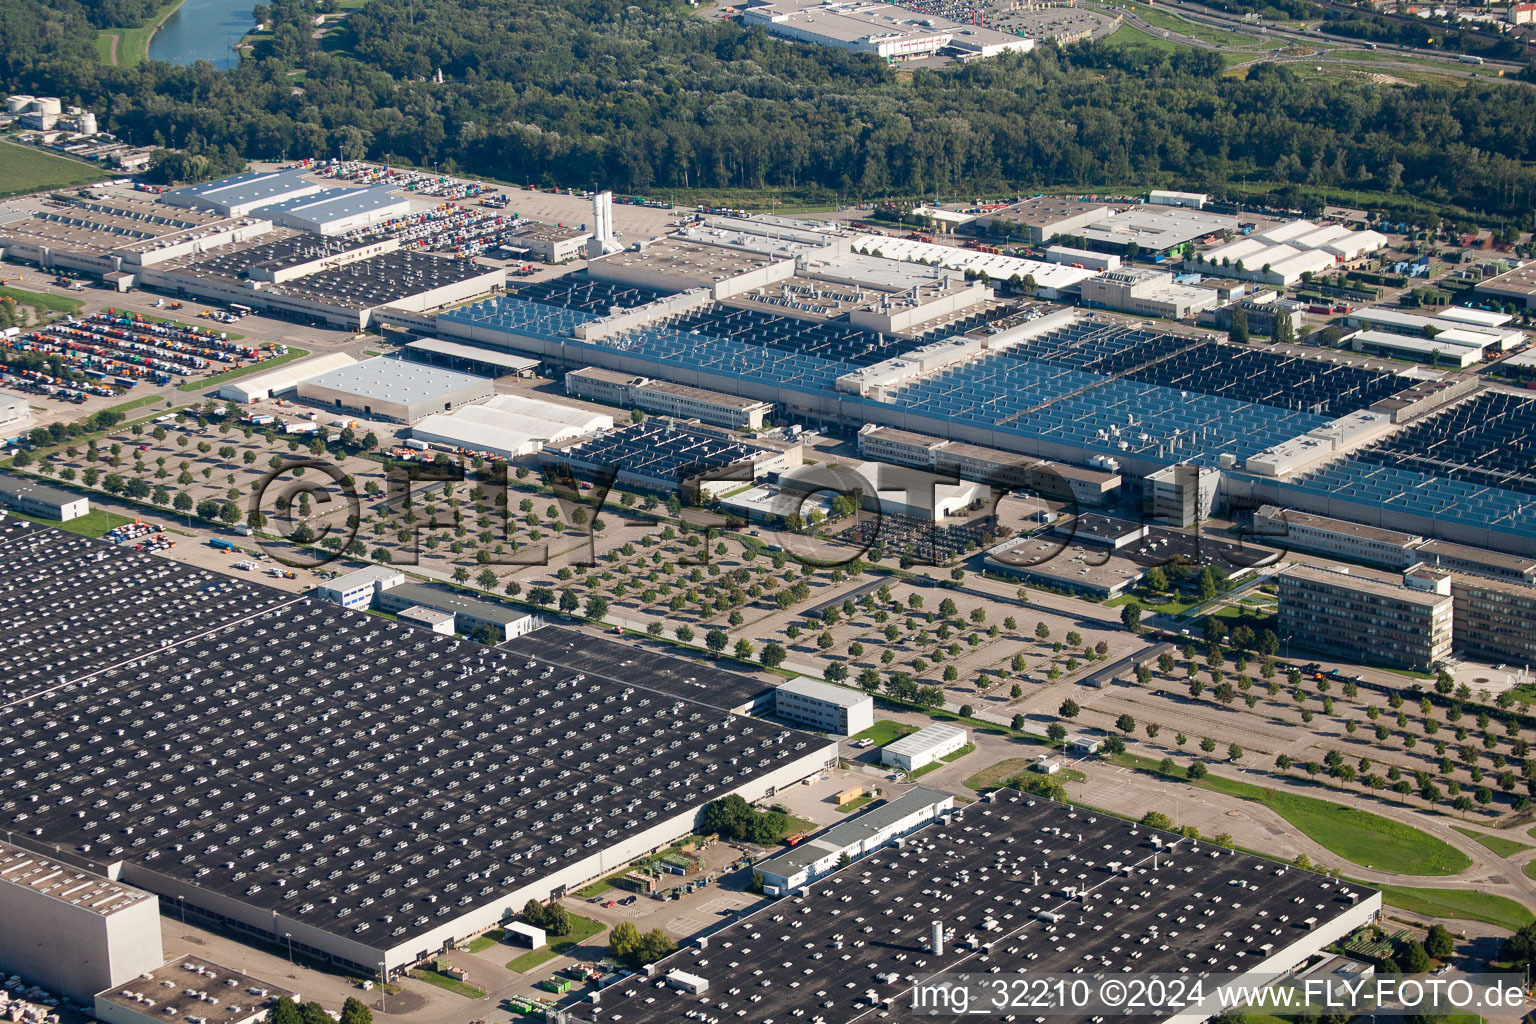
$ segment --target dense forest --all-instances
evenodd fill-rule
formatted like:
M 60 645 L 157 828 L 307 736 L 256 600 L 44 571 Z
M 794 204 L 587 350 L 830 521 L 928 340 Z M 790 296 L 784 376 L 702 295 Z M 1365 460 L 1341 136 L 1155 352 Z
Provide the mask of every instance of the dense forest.
M 0 72 L 7 87 L 62 95 L 104 113 L 106 126 L 136 142 L 188 147 L 216 168 L 236 151 L 250 157 L 333 156 L 398 160 L 514 181 L 607 185 L 627 191 L 728 187 L 769 188 L 848 198 L 985 193 L 1038 187 L 1173 184 L 1222 193 L 1231 182 L 1264 181 L 1383 192 L 1461 206 L 1527 224 L 1536 199 L 1536 89 L 1514 82 L 1392 87 L 1302 78 L 1280 64 L 1259 65 L 1244 80 L 1228 77 L 1214 52 L 1082 45 L 910 73 L 894 71 L 872 58 L 773 40 L 760 31 L 704 20 L 668 0 L 370 0 L 323 49 L 312 37 L 310 0 L 283 0 L 259 11 L 275 26 L 252 57 L 230 72 L 149 62 L 131 69 L 103 68 L 90 60 L 92 27 L 110 0 L 0 0 Z

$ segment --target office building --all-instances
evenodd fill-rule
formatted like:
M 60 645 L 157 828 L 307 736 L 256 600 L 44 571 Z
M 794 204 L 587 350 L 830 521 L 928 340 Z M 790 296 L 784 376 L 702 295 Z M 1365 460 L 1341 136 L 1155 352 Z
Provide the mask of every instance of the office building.
M 69 521 L 85 515 L 90 511 L 88 498 L 64 489 L 31 480 L 0 474 L 0 504 L 25 514 L 58 521 Z
M 1241 309 L 1245 316 L 1251 336 L 1270 337 L 1274 335 L 1277 322 L 1289 320 L 1295 338 L 1303 325 L 1303 312 L 1295 303 L 1271 299 L 1272 300 L 1242 299 L 1208 310 L 1199 317 L 1199 323 L 1224 331 L 1231 331 L 1235 311 Z M 1265 293 L 1272 297 L 1274 293 Z
M 20 974 L 25 980 L 71 1000 L 89 1005 L 95 993 L 132 979 L 159 966 L 162 960 L 159 903 L 155 895 L 52 858 L 0 841 L 0 972 Z
M 1082 282 L 1082 305 L 1138 315 L 1183 320 L 1215 305 L 1216 296 L 1211 290 L 1175 283 L 1170 273 L 1144 268 L 1129 268 L 1102 273 Z
M 1278 574 L 1279 634 L 1286 642 L 1355 661 L 1426 671 L 1442 663 L 1452 654 L 1453 604 L 1451 596 L 1355 576 L 1345 571 L 1295 565 Z
M 934 790 L 917 787 L 840 822 L 818 835 L 802 840 L 789 850 L 755 865 L 754 871 L 762 875 L 765 895 L 783 895 L 813 882 L 841 866 L 845 858 L 851 862 L 882 848 L 898 838 L 926 825 L 953 809 L 955 804 L 953 795 Z
M 1436 568 L 1512 582 L 1528 586 L 1536 586 L 1536 559 L 1433 538 L 1418 545 L 1414 553 L 1417 560 Z
M 1352 562 L 1398 570 L 1404 569 L 1423 558 L 1416 550 L 1425 538 L 1408 532 L 1391 530 L 1265 504 L 1254 515 L 1250 539 L 1256 543 L 1282 551 L 1293 550 L 1343 559 Z
M 397 570 L 382 566 L 368 566 L 316 585 L 311 594 L 314 598 L 355 610 L 365 610 L 371 607 L 377 594 L 406 582 L 404 574 Z
M 1536 588 L 1504 581 L 1434 569 L 1420 564 L 1404 574 L 1404 585 L 1452 597 L 1454 611 L 1453 648 L 1459 656 L 1479 662 L 1528 668 L 1536 665 Z
M 774 713 L 780 718 L 830 734 L 851 736 L 873 726 L 873 699 L 868 694 L 827 683 L 801 677 L 781 684 L 775 688 Z
M 300 380 L 296 392 L 300 399 L 329 409 L 342 410 L 371 418 L 411 423 L 433 414 L 450 412 L 462 406 L 490 398 L 494 393 L 493 382 L 489 379 L 391 357 L 380 356 Z
M 1213 468 L 1180 463 L 1157 471 L 1144 478 L 1144 513 L 1158 523 L 1175 527 L 1191 527 L 1211 517 L 1216 503 L 1222 472 Z
M 881 764 L 911 773 L 958 751 L 969 743 L 969 733 L 965 728 L 943 723 L 934 723 L 883 747 L 881 751 Z
M 515 232 L 511 244 L 525 249 L 533 256 L 547 263 L 561 263 L 584 256 L 588 242 L 593 236 L 591 231 L 560 225 L 532 224 Z

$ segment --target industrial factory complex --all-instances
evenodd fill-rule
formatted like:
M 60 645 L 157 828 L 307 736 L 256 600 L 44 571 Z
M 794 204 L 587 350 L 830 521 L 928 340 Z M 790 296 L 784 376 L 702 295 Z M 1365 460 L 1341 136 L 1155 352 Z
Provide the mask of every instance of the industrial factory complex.
M 818 1019 L 833 1024 L 872 1019 L 907 1022 L 932 1019 L 913 992 L 925 980 L 954 972 L 1044 975 L 1205 972 L 1252 977 L 1257 984 L 1295 968 L 1378 915 L 1382 895 L 1357 885 L 1004 789 L 971 806 L 946 811 L 937 820 L 648 967 L 646 972 L 601 993 L 575 1017 L 598 1024 L 668 1024 L 681 1020 L 792 1020 L 812 1002 Z M 1061 1013 L 1061 1019 L 1086 1022 L 1095 1018 Z M 1149 1019 L 1181 1019 L 1168 1010 Z
M 522 218 L 493 186 L 353 164 L 306 162 L 163 191 L 122 181 L 26 198 L 0 210 L 0 259 L 97 283 L 108 298 L 8 329 L 0 424 L 12 460 L 0 485 L 0 964 L 109 1024 L 253 1024 L 294 985 L 263 983 L 248 962 L 162 941 L 161 917 L 367 986 L 380 1011 L 415 980 L 533 1014 L 536 983 L 549 1019 L 564 1024 L 920 1020 L 913 994 L 933 974 L 1154 972 L 1270 976 L 1318 968 L 1328 950 L 1380 922 L 1383 895 L 1295 855 L 1322 841 L 1278 832 L 1276 861 L 1208 840 L 1149 803 L 1143 823 L 1057 800 L 1066 785 L 1163 786 L 1179 758 L 1230 762 L 1285 787 L 1272 730 L 1218 732 L 1264 699 L 1389 701 L 1397 683 L 1340 674 L 1348 665 L 1405 671 L 1414 709 L 1495 710 L 1492 697 L 1435 674 L 1474 659 L 1489 688 L 1536 663 L 1536 396 L 1491 369 L 1531 339 L 1507 304 L 1532 291 L 1529 270 L 1496 261 L 1451 304 L 1400 305 L 1343 277 L 1385 273 L 1393 242 L 1381 221 L 1248 213 L 1198 193 L 1035 197 L 799 219 L 589 194 L 521 197 L 541 219 Z M 1031 45 L 1026 38 L 886 4 L 751 0 L 737 13 L 777 36 L 906 60 L 968 59 Z M 1519 799 L 1517 697 L 1480 722 L 1485 755 L 1460 727 L 1468 812 Z M 89 389 L 94 420 L 33 414 L 40 365 Z M 549 955 L 480 990 L 457 960 L 525 940 Z M 352 530 L 289 538 L 325 563 L 290 572 L 271 531 L 277 516 Z M 162 322 L 157 310 L 195 301 L 220 324 L 254 314 L 244 337 Z M 584 901 L 598 920 L 559 949 L 537 913 Z M 1367 778 L 1413 779 L 1409 742 L 1371 763 L 1323 728 Z M 654 915 L 674 945 L 642 958 L 616 925 Z M 1154 757 L 1087 763 L 1161 728 L 1178 740 Z M 1147 686 L 1152 665 L 1191 677 L 1190 699 Z M 801 559 L 799 540 L 858 548 L 843 562 Z M 1194 737 L 1148 717 L 1158 701 L 1178 703 Z M 263 512 L 267 484 L 321 468 Z M 166 527 L 112 518 L 155 505 Z M 1398 794 L 1441 800 L 1429 773 Z M 323 474 L 357 500 L 328 505 Z M 1206 671 L 1224 709 L 1199 706 Z M 1302 667 L 1292 648 L 1339 661 Z
M 498 924 L 523 907 L 604 875 L 693 830 L 702 804 L 734 793 L 754 801 L 824 769 L 836 756 L 834 742 L 732 713 L 719 703 L 756 699 L 743 678 L 663 657 L 634 661 L 619 644 L 561 642 L 560 630 L 491 648 L 194 570 L 14 519 L 0 519 L 0 565 L 13 583 L 4 648 L 8 727 L 0 741 L 7 770 L 0 778 L 0 820 L 18 848 L 64 859 L 96 879 L 111 878 L 251 938 L 279 941 L 364 974 L 394 972 Z M 131 632 L 118 587 L 103 586 L 102 575 L 196 596 L 201 605 L 161 630 Z M 7 915 L 6 939 L 30 950 L 69 915 Z M 101 927 L 142 928 L 129 897 L 106 893 L 95 912 L 114 911 Z M 75 623 L 66 642 L 53 617 L 67 606 Z M 95 639 L 101 658 L 81 658 L 77 647 Z M 13 883 L 0 873 L 0 907 Z
M 160 965 L 158 903 L 251 940 L 280 944 L 363 975 L 394 974 L 512 918 L 528 899 L 556 898 L 694 830 L 703 803 L 736 793 L 752 802 L 826 769 L 838 757 L 835 742 L 742 713 L 772 706 L 771 684 L 552 626 L 493 648 L 229 580 L 13 519 L 0 520 L 0 565 L 11 579 L 54 573 L 13 594 L 7 620 L 46 622 L 59 606 L 108 646 L 128 637 L 101 573 L 207 596 L 192 618 L 109 660 L 78 660 L 71 648 L 6 635 L 6 659 L 29 654 L 38 674 L 18 679 L 5 696 L 11 726 L 0 738 L 0 813 L 12 842 L 0 845 L 0 906 L 9 909 L 0 957 L 83 1001 L 92 993 L 105 1021 L 136 1021 L 153 1004 L 187 998 L 160 986 L 191 971 L 218 984 L 175 986 L 219 993 L 242 1024 L 280 992 L 199 958 Z M 985 969 L 1045 969 L 1036 956 L 1087 915 L 1102 920 L 1060 960 L 1063 971 L 1087 958 L 1116 971 L 1116 951 L 1150 933 L 1157 962 L 1199 957 L 1209 971 L 1286 972 L 1375 917 L 1381 897 L 1358 886 L 1007 790 L 958 810 L 949 795 L 918 788 L 764 866 L 787 901 L 774 903 L 597 995 L 579 1020 L 691 1020 L 696 1001 L 722 1013 L 751 1002 L 755 1019 L 779 1018 L 810 975 L 827 1020 L 850 1020 L 870 1006 L 897 1007 L 914 978 L 894 963 L 914 959 L 924 975 L 973 962 Z M 52 969 L 64 947 L 91 961 L 93 975 Z M 765 941 L 780 948 L 771 960 L 750 955 Z

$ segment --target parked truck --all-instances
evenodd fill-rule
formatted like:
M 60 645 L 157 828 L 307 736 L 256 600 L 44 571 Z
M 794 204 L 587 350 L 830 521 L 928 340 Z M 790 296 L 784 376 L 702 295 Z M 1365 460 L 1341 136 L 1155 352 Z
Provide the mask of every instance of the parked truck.
M 221 538 L 211 538 L 209 541 L 209 546 L 219 550 L 233 551 L 237 550 L 236 546 L 232 543 Z

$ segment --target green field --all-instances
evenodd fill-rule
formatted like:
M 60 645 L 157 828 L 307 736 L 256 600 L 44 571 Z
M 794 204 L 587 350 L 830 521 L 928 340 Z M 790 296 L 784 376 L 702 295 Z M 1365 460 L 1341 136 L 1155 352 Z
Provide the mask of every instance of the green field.
M 1222 46 L 1233 47 L 1251 47 L 1263 42 L 1258 38 L 1195 22 L 1142 5 L 1133 4 L 1126 7 L 1138 17 L 1156 27 Z
M 310 354 L 307 350 L 290 347 L 288 352 L 280 356 L 226 371 L 212 376 L 184 383 L 178 386 L 178 391 L 199 392 L 255 372 L 268 370 L 284 363 L 305 357 Z M 239 336 L 230 336 L 238 340 Z
M 1394 873 L 1420 875 L 1453 875 L 1471 866 L 1471 859 L 1448 844 L 1413 827 L 1375 814 L 1308 796 L 1269 789 L 1209 774 L 1198 786 L 1264 804 L 1318 844 L 1353 863 Z
M 22 305 L 30 306 L 36 309 L 62 313 L 75 313 L 84 308 L 84 301 L 77 299 L 0 285 L 0 298 L 10 298 Z M 0 159 L 4 158 L 4 146 L 0 143 Z M 0 177 L 3 177 L 3 170 L 0 170 Z
M 117 526 L 132 522 L 131 518 L 99 508 L 94 508 L 85 515 L 66 522 L 60 522 L 9 510 L 9 515 L 54 527 L 63 531 L 98 539 Z
M 867 739 L 872 741 L 875 747 L 882 747 L 916 731 L 918 727 L 890 720 L 878 720 L 869 728 L 849 737 L 850 742 Z
M 1492 835 L 1471 829 L 1458 826 L 1452 826 L 1456 831 L 1471 838 L 1499 856 L 1507 858 L 1528 850 L 1533 849 L 1531 845 L 1522 843 L 1496 835 Z
M 1190 47 L 1161 37 L 1151 35 L 1129 24 L 1124 24 L 1102 41 L 1107 45 L 1119 47 L 1129 47 L 1144 46 L 1173 53 Z
M 1362 883 L 1382 890 L 1384 903 L 1408 911 L 1435 917 L 1478 921 L 1515 931 L 1536 919 L 1530 909 L 1508 898 L 1477 891 L 1431 889 Z
M 527 952 L 507 963 L 506 969 L 520 973 L 525 973 L 558 956 L 570 955 L 588 940 L 605 930 L 607 926 L 598 921 L 575 914 L 569 914 L 572 927 L 571 933 L 553 940 L 544 948 Z
M 112 63 L 112 48 L 113 36 L 117 37 L 116 64 L 122 67 L 132 67 L 147 59 L 151 37 L 164 21 L 182 4 L 183 0 L 169 0 L 141 26 L 131 27 L 116 27 L 99 30 L 96 42 L 98 58 L 104 64 Z
M 73 186 L 102 180 L 110 176 L 93 165 L 5 141 L 0 141 L 0 196 L 14 195 L 54 188 Z
M 421 968 L 410 971 L 410 976 L 451 992 L 473 999 L 485 998 L 487 993 L 481 989 L 430 969 Z
M 865 794 L 845 803 L 840 805 L 836 808 L 840 813 L 849 814 L 861 808 L 877 798 L 871 794 Z

